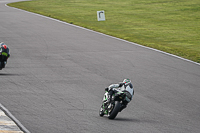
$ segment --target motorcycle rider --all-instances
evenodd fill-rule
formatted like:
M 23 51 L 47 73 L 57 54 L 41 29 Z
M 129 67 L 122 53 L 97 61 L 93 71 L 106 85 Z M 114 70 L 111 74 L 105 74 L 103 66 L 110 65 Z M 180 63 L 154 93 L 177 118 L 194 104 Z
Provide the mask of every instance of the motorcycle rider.
M 134 91 L 133 86 L 130 79 L 124 79 L 123 82 L 117 83 L 119 84 L 112 84 L 107 88 L 105 88 L 105 91 L 108 91 L 108 96 L 106 104 L 108 105 L 110 104 L 112 95 L 118 91 L 125 91 L 129 93 L 130 95 L 130 99 L 131 101 L 134 94 Z M 121 111 L 125 108 L 127 107 L 128 102 L 125 102 L 121 105 L 123 105 L 120 111 Z M 128 86 L 130 87 L 127 87 Z
M 0 45 L 0 70 L 5 67 L 5 66 L 7 62 L 7 60 L 10 56 L 9 49 L 7 45 L 3 42 L 1 42 Z

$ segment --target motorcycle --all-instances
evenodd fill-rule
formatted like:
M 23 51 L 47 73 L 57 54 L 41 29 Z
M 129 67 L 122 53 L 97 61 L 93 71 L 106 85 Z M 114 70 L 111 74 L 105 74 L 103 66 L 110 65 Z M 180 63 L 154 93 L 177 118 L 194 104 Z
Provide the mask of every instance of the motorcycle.
M 5 66 L 7 63 L 8 54 L 6 52 L 2 52 L 1 48 L 0 51 L 0 70 L 3 70 L 1 69 L 6 67 Z
M 126 108 L 126 104 L 130 102 L 132 98 L 132 96 L 129 92 L 125 90 L 121 91 L 119 90 L 115 90 L 114 93 L 111 98 L 111 102 L 109 103 L 107 102 L 108 96 L 108 92 L 107 89 L 104 95 L 101 107 L 99 111 L 99 114 L 102 118 L 105 114 L 109 119 L 114 119 L 120 111 L 121 112 L 124 108 L 125 106 Z

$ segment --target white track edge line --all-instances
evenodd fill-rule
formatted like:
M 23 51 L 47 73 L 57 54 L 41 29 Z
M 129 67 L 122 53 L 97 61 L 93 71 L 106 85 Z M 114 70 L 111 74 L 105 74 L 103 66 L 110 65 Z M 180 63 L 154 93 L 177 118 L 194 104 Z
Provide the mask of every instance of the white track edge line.
M 10 110 L 6 109 L 0 102 L 0 108 L 10 119 L 14 121 L 17 126 L 25 133 L 32 133 L 26 129 L 21 123 L 21 122 L 14 117 L 9 111 Z
M 195 62 L 191 60 L 185 58 L 172 54 L 159 50 L 145 46 L 132 42 L 125 40 L 119 38 L 104 34 L 105 33 L 102 33 L 89 29 L 79 26 L 72 24 L 56 19 L 52 18 L 39 14 L 31 12 L 17 8 L 8 6 L 9 5 L 5 4 L 6 7 L 13 8 L 17 10 L 23 11 L 28 13 L 36 15 L 42 17 L 49 19 L 65 24 L 75 27 L 86 30 L 92 32 L 99 34 L 115 39 L 125 42 L 141 47 L 151 50 L 164 54 L 180 59 L 186 61 L 200 66 L 200 63 Z

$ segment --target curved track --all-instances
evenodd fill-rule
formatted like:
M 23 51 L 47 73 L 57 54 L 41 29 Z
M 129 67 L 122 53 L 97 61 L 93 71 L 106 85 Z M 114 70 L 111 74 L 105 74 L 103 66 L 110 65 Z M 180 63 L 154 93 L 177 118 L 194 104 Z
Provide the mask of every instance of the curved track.
M 0 0 L 0 41 L 4 41 L 10 47 L 11 53 L 11 57 L 8 61 L 6 68 L 0 71 L 0 101 L 31 133 L 98 133 L 107 132 L 114 133 L 118 132 L 153 133 L 186 133 L 190 132 L 195 133 L 199 133 L 200 113 L 200 65 L 176 58 L 160 52 L 145 48 L 117 39 L 51 19 L 34 14 L 8 7 L 3 5 L 10 0 Z M 105 87 L 111 83 L 115 83 L 121 81 L 126 77 L 130 78 L 134 83 L 135 89 L 135 95 L 133 100 L 125 110 L 118 114 L 115 120 L 110 120 L 104 117 L 99 117 L 98 113 Z

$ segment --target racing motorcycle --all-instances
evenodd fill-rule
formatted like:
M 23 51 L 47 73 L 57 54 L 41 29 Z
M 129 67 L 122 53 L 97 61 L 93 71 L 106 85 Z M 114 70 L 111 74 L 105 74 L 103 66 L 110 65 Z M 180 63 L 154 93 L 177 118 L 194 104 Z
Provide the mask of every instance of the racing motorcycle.
M 8 54 L 6 52 L 2 52 L 2 49 L 0 49 L 0 70 L 3 70 L 1 69 L 6 67 L 5 66 L 7 63 Z
M 109 119 L 114 119 L 117 115 L 120 112 L 124 109 L 125 103 L 129 103 L 131 101 L 132 97 L 132 96 L 129 91 L 123 90 L 124 91 L 119 90 L 115 90 L 114 93 L 111 98 L 111 102 L 109 103 L 107 102 L 108 96 L 108 92 L 107 89 L 104 95 L 101 107 L 99 111 L 99 114 L 102 118 L 105 114 Z

